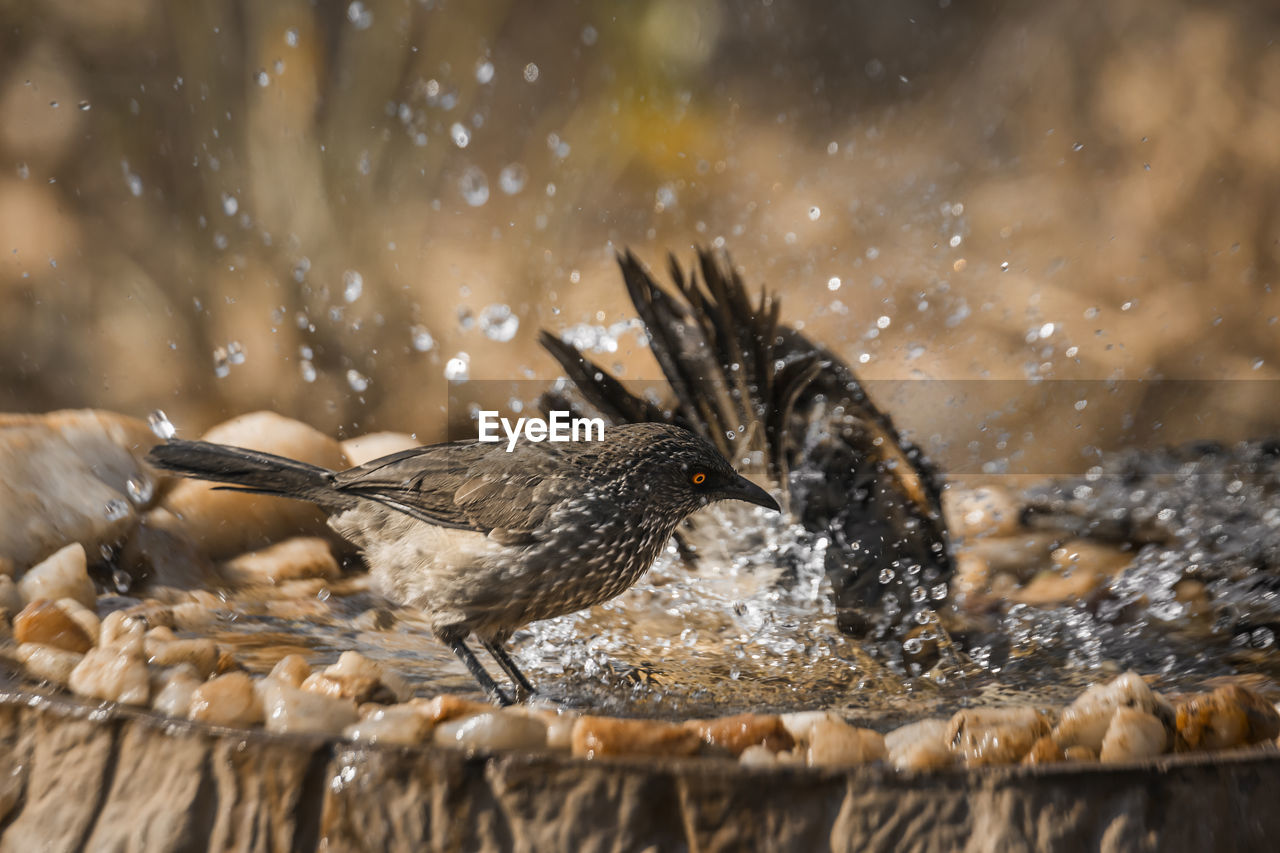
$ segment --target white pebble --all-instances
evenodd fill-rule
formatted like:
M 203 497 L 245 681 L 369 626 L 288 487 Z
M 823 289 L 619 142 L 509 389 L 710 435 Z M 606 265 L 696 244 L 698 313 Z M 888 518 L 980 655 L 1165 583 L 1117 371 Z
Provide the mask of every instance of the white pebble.
M 83 546 L 78 543 L 72 543 L 59 550 L 26 572 L 18 583 L 18 591 L 26 603 L 42 598 L 54 601 L 64 598 L 71 598 L 90 609 L 96 607 L 96 591 L 87 571 L 87 561 Z
M 83 658 L 81 654 L 37 643 L 25 643 L 18 646 L 15 657 L 24 665 L 26 673 L 33 678 L 64 686 L 68 684 L 72 672 Z
M 1163 723 L 1154 715 L 1128 707 L 1117 708 L 1102 742 L 1099 758 L 1103 762 L 1118 762 L 1153 757 L 1165 752 L 1168 741 L 1168 733 Z
M 355 703 L 348 699 L 329 697 L 298 688 L 273 678 L 266 678 L 259 682 L 258 687 L 266 715 L 265 726 L 268 731 L 279 733 L 338 734 L 359 719 Z
M 490 712 L 478 714 L 464 719 L 442 723 L 433 731 L 433 741 L 438 745 L 484 750 L 515 750 L 524 751 L 545 749 L 547 742 L 547 725 L 538 719 L 513 713 Z
M 70 673 L 69 686 L 73 692 L 86 697 L 135 705 L 147 706 L 150 696 L 149 672 L 140 654 L 132 649 L 107 647 L 91 649 Z

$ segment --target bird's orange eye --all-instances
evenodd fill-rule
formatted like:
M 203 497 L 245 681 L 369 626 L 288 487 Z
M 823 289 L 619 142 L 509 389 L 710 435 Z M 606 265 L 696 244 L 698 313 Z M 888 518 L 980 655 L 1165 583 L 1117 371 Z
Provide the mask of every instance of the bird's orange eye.
M 693 484 L 698 485 L 703 484 L 706 480 L 706 474 L 702 472 L 698 472 L 693 475 L 691 479 Z

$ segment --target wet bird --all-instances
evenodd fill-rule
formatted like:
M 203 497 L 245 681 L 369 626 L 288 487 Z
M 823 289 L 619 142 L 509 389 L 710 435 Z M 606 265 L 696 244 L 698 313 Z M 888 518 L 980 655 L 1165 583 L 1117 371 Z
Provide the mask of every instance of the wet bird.
M 640 580 L 686 516 L 713 501 L 736 499 L 778 511 L 779 506 L 765 490 L 741 476 L 708 441 L 677 425 L 646 423 L 610 427 L 602 440 L 559 443 L 520 443 L 509 453 L 505 445 L 465 441 L 410 449 L 340 472 L 265 453 L 206 442 L 173 440 L 152 449 L 149 460 L 158 467 L 185 476 L 228 484 L 225 488 L 311 501 L 330 513 L 329 525 L 362 550 L 377 586 L 392 601 L 422 610 L 438 639 L 452 649 L 487 693 L 500 704 L 511 703 L 464 641 L 473 634 L 514 682 L 518 699 L 535 691 L 503 647 L 515 631 L 526 624 L 571 613 L 615 597 Z

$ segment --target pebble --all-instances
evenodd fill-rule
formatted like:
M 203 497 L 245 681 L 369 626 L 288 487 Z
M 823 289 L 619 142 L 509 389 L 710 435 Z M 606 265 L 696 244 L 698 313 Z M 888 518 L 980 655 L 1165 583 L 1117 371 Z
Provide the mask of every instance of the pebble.
M 70 674 L 68 682 L 70 689 L 81 696 L 133 705 L 147 706 L 150 696 L 150 681 L 147 666 L 139 651 L 129 647 L 108 647 L 95 648 L 86 653 Z
M 25 643 L 18 646 L 15 657 L 22 663 L 27 674 L 38 680 L 50 682 L 65 687 L 69 684 L 71 675 L 82 659 L 84 655 L 63 649 L 34 643 Z
M 943 494 L 943 510 L 952 534 L 963 538 L 1013 535 L 1020 527 L 1020 510 L 1019 503 L 1008 489 L 997 485 L 992 485 L 969 489 L 948 488 Z
M 889 763 L 901 770 L 922 770 L 948 766 L 955 763 L 956 757 L 948 744 L 949 721 L 944 719 L 926 719 L 903 726 L 885 735 L 885 744 Z
M 810 766 L 831 766 L 861 764 L 886 758 L 887 754 L 884 737 L 873 730 L 851 726 L 839 720 L 829 719 L 816 722 L 811 728 L 806 760 Z
M 353 699 L 358 703 L 373 701 L 387 703 L 408 700 L 411 691 L 404 679 L 355 651 L 344 651 L 336 663 L 326 668 L 323 673 L 311 675 L 303 685 L 303 689 L 315 689 L 319 692 Z M 318 686 L 309 688 L 307 684 L 314 679 Z
M 1089 687 L 1061 713 L 1059 720 L 1053 731 L 1053 739 L 1064 749 L 1073 746 L 1084 746 L 1099 754 L 1112 717 L 1119 707 L 1128 707 L 1152 714 L 1162 719 L 1172 721 L 1173 709 L 1166 700 L 1154 693 L 1140 675 L 1129 670 L 1106 684 L 1096 684 Z
M 761 745 L 776 753 L 794 747 L 795 741 L 778 716 L 746 713 L 717 719 L 686 721 L 684 725 L 696 731 L 704 742 L 726 749 L 737 757 L 749 746 Z
M 24 601 L 29 603 L 38 599 L 56 600 L 70 597 L 90 610 L 96 607 L 97 594 L 92 581 L 88 576 L 85 549 L 78 543 L 73 543 L 62 548 L 26 572 L 18 582 L 18 590 Z
M 85 631 L 95 645 L 99 642 L 101 630 L 101 621 L 94 609 L 86 607 L 75 599 L 63 598 L 56 602 L 61 609 Z
M 1032 746 L 1022 760 L 1022 764 L 1033 765 L 1057 763 L 1066 760 L 1064 753 L 1060 746 L 1055 742 L 1051 736 L 1047 735 L 1039 738 Z
M 190 697 L 190 705 L 187 717 L 192 720 L 218 726 L 247 727 L 263 722 L 264 716 L 263 704 L 254 686 L 254 681 L 248 674 L 241 672 L 230 672 L 212 679 L 198 686 Z
M 437 745 L 489 751 L 532 751 L 545 749 L 547 744 L 547 724 L 538 718 L 522 714 L 491 711 L 440 724 L 432 731 L 432 740 Z
M 1247 688 L 1234 684 L 1220 686 L 1210 693 L 1193 697 L 1179 705 L 1176 710 L 1177 746 L 1179 750 L 1223 749 L 1274 740 L 1280 733 L 1280 716 L 1275 707 Z
M 967 709 L 956 713 L 949 722 L 947 740 L 954 752 L 969 766 L 1016 763 L 1022 759 L 1041 736 L 1049 733 L 1050 727 L 1048 717 L 1037 709 L 1028 707 Z
M 839 722 L 844 722 L 838 715 L 827 711 L 802 711 L 785 713 L 779 715 L 783 726 L 796 743 L 805 745 L 809 742 L 813 726 L 819 722 L 831 720 Z
M 153 680 L 151 708 L 155 711 L 176 718 L 187 718 L 190 712 L 193 697 L 197 689 L 203 685 L 203 680 L 190 665 L 184 664 L 166 670 Z
M 341 570 L 327 540 L 319 537 L 294 537 L 259 550 L 248 552 L 235 557 L 222 564 L 221 573 L 228 583 L 242 585 L 264 584 L 278 585 L 286 581 L 319 578 L 330 580 L 340 578 Z
M 128 615 L 123 611 L 113 611 L 104 618 L 101 624 L 99 644 L 103 648 L 116 647 L 133 651 L 140 655 L 144 652 L 146 625 L 142 619 Z
M 443 694 L 429 699 L 416 698 L 409 700 L 409 704 L 419 709 L 435 724 L 465 716 L 491 711 L 493 706 L 488 703 L 464 698 L 451 694 Z
M 759 744 L 746 747 L 739 756 L 739 764 L 744 767 L 767 768 L 776 767 L 780 762 L 777 754 L 765 746 Z
M 203 680 L 215 672 L 220 655 L 217 645 L 210 639 L 161 639 L 155 636 L 155 632 L 163 630 L 172 636 L 168 629 L 151 629 L 145 640 L 145 651 L 149 665 L 160 667 L 170 667 L 188 663 Z
M 377 706 L 358 721 L 345 727 L 343 734 L 348 739 L 367 743 L 414 744 L 423 742 L 431 731 L 432 723 L 425 715 L 412 706 L 405 705 Z
M 1063 750 L 1064 759 L 1068 761 L 1079 761 L 1090 762 L 1098 760 L 1098 754 L 1096 751 L 1084 746 L 1072 746 Z
M 298 654 L 290 654 L 280 659 L 271 670 L 268 677 L 279 680 L 294 687 L 300 687 L 305 680 L 311 675 L 311 669 L 305 658 Z
M 1154 757 L 1166 752 L 1170 739 L 1165 724 L 1155 715 L 1130 707 L 1121 707 L 1116 709 L 1103 740 L 1098 758 L 1105 763 L 1120 762 Z
M 340 734 L 359 720 L 355 703 L 349 699 L 329 697 L 301 689 L 274 678 L 265 678 L 258 682 L 258 689 L 265 713 L 265 726 L 268 731 L 279 733 Z
M 588 758 L 623 755 L 672 756 L 688 756 L 696 754 L 700 750 L 702 741 L 697 732 L 678 724 L 644 720 L 622 719 L 588 715 L 584 715 L 575 722 L 572 733 L 572 754 Z
M 82 654 L 95 646 L 93 637 L 58 604 L 44 599 L 38 599 L 28 604 L 13 619 L 13 634 L 16 642 L 42 645 Z

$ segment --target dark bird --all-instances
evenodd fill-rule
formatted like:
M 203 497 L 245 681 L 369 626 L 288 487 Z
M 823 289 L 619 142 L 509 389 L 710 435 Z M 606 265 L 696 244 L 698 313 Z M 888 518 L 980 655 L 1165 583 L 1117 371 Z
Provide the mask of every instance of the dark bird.
M 540 340 L 573 382 L 582 402 L 614 423 L 651 421 L 679 424 L 704 436 L 729 458 L 739 459 L 759 450 L 793 517 L 807 529 L 829 541 L 824 555 L 842 631 L 869 642 L 882 641 L 885 652 L 900 657 L 902 637 L 919 628 L 915 616 L 939 604 L 954 569 L 941 504 L 940 479 L 919 448 L 897 431 L 889 415 L 876 406 L 852 370 L 837 355 L 781 321 L 779 301 L 766 291 L 754 299 L 735 270 L 709 251 L 700 251 L 696 265 L 687 271 L 672 257 L 668 266 L 674 289 L 663 288 L 630 251 L 619 256 L 623 280 L 647 334 L 650 347 L 673 394 L 665 406 L 634 392 L 572 345 L 544 332 Z M 545 398 L 542 406 L 581 412 L 582 404 L 554 392 Z
M 465 441 L 415 448 L 339 472 L 268 454 L 206 442 L 175 440 L 155 447 L 148 458 L 157 467 L 185 476 L 229 484 L 229 488 L 311 501 L 330 513 L 329 525 L 362 550 L 374 580 L 389 599 L 425 612 L 435 635 L 457 655 L 488 694 L 503 705 L 510 702 L 464 641 L 473 634 L 514 681 L 518 698 L 535 691 L 503 648 L 515 630 L 531 622 L 567 614 L 613 598 L 637 583 L 687 516 L 714 500 L 737 499 L 778 511 L 778 505 L 766 491 L 738 474 L 708 441 L 681 427 L 651 423 L 610 427 L 602 440 L 555 443 L 520 443 L 509 453 L 504 444 Z

